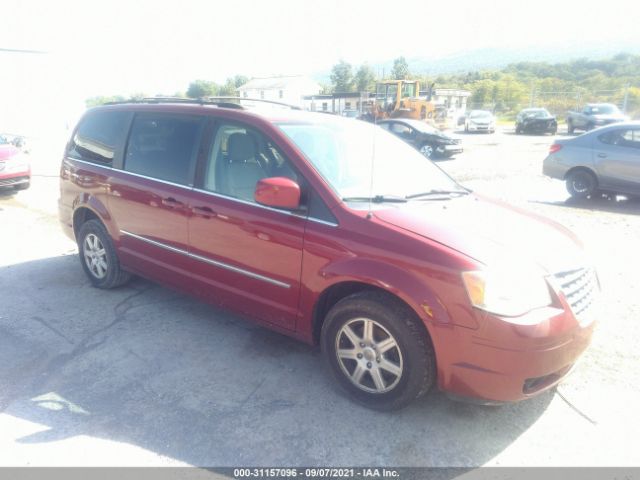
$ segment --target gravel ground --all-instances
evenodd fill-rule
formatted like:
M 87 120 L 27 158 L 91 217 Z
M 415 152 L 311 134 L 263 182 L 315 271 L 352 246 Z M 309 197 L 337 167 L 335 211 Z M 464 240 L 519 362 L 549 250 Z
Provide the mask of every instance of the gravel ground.
M 105 293 L 89 287 L 79 265 L 74 244 L 61 234 L 56 217 L 58 149 L 34 151 L 34 176 L 32 189 L 20 193 L 0 192 L 0 305 L 0 465 L 325 465 L 447 466 L 514 465 L 640 465 L 637 441 L 640 424 L 640 361 L 636 344 L 640 334 L 638 282 L 633 280 L 640 269 L 640 203 L 623 200 L 568 201 L 563 184 L 541 176 L 541 163 L 553 138 L 516 136 L 507 130 L 491 135 L 461 135 L 466 152 L 439 165 L 469 187 L 546 215 L 574 230 L 590 249 L 602 283 L 604 312 L 591 345 L 573 374 L 554 392 L 517 404 L 494 408 L 454 403 L 437 392 L 397 414 L 374 413 L 355 405 L 338 393 L 322 369 L 318 351 L 253 325 L 180 294 L 141 279 L 124 288 Z

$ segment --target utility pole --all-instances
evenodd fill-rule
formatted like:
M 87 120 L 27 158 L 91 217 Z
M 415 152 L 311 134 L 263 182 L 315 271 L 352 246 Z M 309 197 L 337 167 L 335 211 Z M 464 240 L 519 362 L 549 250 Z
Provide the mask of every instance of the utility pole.
M 625 88 L 625 92 L 622 109 L 623 113 L 627 114 L 626 113 L 626 112 L 628 101 L 628 96 L 630 85 L 631 84 L 627 84 Z
M 530 103 L 529 107 L 533 107 L 534 105 L 534 96 L 535 94 L 534 85 L 532 81 L 531 83 L 530 98 Z

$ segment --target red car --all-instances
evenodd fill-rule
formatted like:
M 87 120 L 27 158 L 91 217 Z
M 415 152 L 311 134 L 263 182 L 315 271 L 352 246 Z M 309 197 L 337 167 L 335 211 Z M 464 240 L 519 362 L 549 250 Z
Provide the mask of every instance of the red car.
M 2 136 L 0 136 L 0 187 L 5 187 L 10 186 L 16 189 L 20 190 L 29 188 L 31 175 L 30 164 L 24 153 L 19 149 L 10 143 Z
M 91 283 L 100 289 L 120 286 L 134 273 L 192 294 L 243 315 L 277 331 L 321 347 L 334 377 L 358 401 L 375 409 L 399 409 L 436 386 L 455 397 L 490 403 L 517 401 L 539 393 L 558 383 L 571 369 L 588 344 L 593 331 L 598 280 L 576 237 L 559 224 L 479 195 L 459 185 L 417 151 L 378 126 L 333 116 L 283 109 L 248 109 L 228 104 L 147 102 L 102 106 L 87 112 L 72 135 L 61 168 L 60 218 L 65 231 L 78 242 L 80 262 Z

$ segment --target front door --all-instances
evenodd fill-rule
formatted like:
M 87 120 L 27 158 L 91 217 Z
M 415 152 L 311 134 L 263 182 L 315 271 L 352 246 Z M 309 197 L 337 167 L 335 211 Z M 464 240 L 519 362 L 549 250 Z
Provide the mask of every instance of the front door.
M 268 138 L 254 129 L 235 123 L 221 123 L 216 126 L 209 154 L 203 160 L 200 177 L 192 196 L 189 229 L 190 252 L 194 259 L 193 274 L 199 285 L 200 293 L 219 303 L 263 321 L 288 329 L 294 329 L 298 310 L 303 240 L 306 218 L 294 212 L 266 207 L 254 202 L 255 186 L 260 178 L 284 176 L 300 181 L 290 164 Z

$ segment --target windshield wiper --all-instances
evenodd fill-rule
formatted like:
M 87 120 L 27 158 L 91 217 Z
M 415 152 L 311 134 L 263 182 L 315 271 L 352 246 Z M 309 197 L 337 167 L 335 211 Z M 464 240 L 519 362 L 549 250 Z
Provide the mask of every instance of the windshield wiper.
M 405 203 L 409 200 L 407 198 L 399 196 L 385 195 L 377 195 L 370 197 L 346 197 L 342 198 L 343 201 L 348 202 L 361 202 L 384 203 Z
M 406 196 L 406 199 L 416 199 L 418 198 L 439 195 L 455 195 L 453 194 L 462 195 L 467 195 L 471 192 L 464 190 L 459 189 L 453 190 L 437 189 L 433 189 L 426 192 L 423 192 Z

